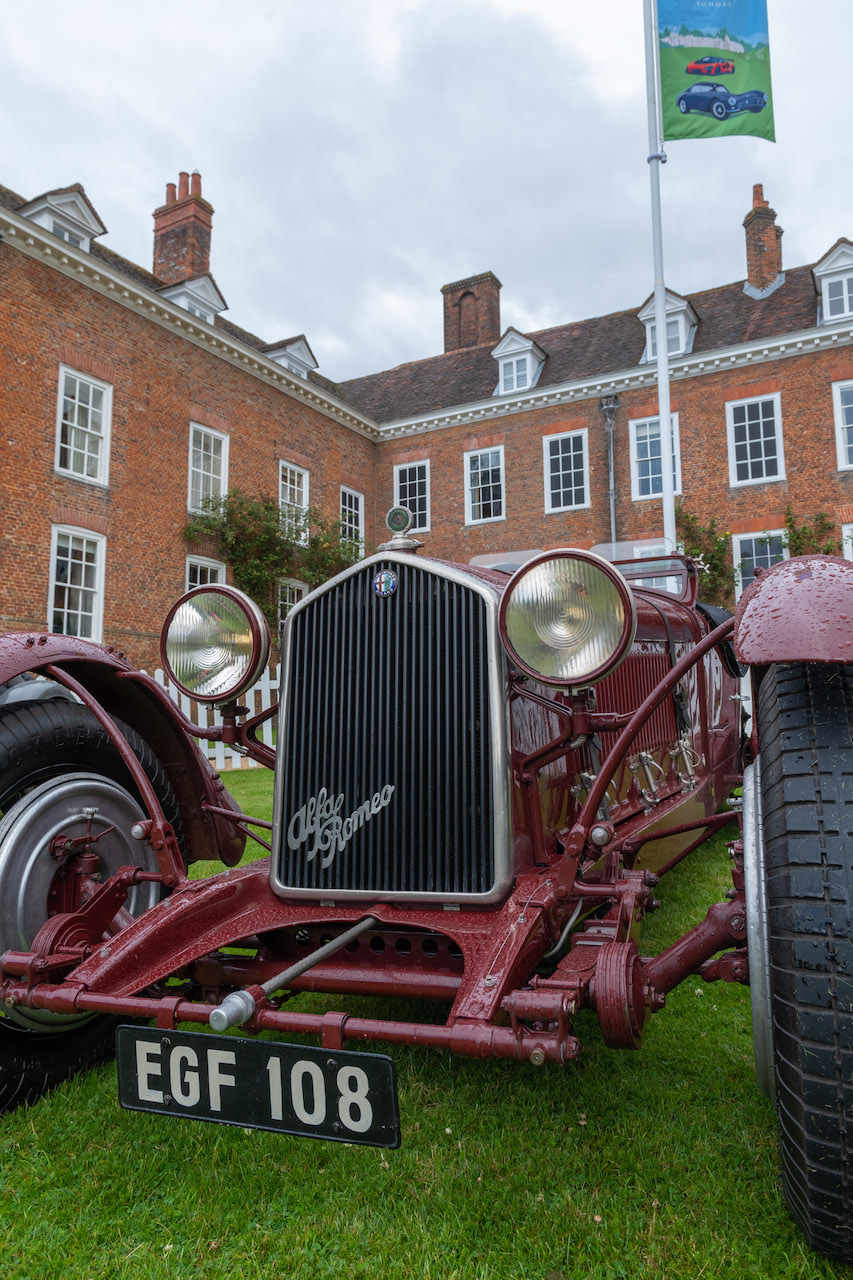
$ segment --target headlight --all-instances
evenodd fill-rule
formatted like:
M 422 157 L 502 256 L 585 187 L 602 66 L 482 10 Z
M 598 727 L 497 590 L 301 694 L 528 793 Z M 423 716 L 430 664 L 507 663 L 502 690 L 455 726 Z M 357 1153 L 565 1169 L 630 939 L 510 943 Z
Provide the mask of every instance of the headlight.
M 166 672 L 178 687 L 195 700 L 213 703 L 226 703 L 238 697 L 256 682 L 268 661 L 270 642 L 269 628 L 262 612 L 245 594 L 232 587 L 204 586 L 195 589 L 181 598 L 172 608 L 165 622 L 161 639 L 161 651 Z
M 636 612 L 633 596 L 624 578 L 612 565 L 589 551 L 569 550 L 549 553 L 524 565 L 512 578 L 503 596 L 500 618 L 502 639 L 516 665 L 536 679 L 549 684 L 570 687 L 586 686 L 608 674 L 629 651 L 636 631 Z

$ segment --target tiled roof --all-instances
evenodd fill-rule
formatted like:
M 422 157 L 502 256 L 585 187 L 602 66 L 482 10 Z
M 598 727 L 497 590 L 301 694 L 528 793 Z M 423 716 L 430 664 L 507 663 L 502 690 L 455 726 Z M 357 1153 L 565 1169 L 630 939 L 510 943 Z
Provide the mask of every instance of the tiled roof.
M 26 199 L 17 193 L 3 186 L 0 186 L 0 205 L 5 207 L 14 211 L 22 207 L 27 203 Z
M 319 388 L 343 400 L 379 423 L 425 415 L 458 406 L 494 397 L 498 380 L 497 364 L 491 353 L 497 343 L 492 342 L 443 354 L 337 384 L 312 369 L 306 377 Z M 692 349 L 694 355 L 814 327 L 817 301 L 811 265 L 786 271 L 784 284 L 760 301 L 745 295 L 742 281 L 690 295 L 682 295 L 699 316 Z M 597 377 L 638 366 L 645 346 L 645 330 L 638 317 L 642 302 L 636 308 L 526 334 L 546 355 L 536 389 Z M 93 240 L 90 254 L 143 287 L 159 292 L 164 284 L 154 275 Z M 224 333 L 261 354 L 280 348 L 284 342 L 268 343 L 217 314 L 214 324 Z M 0 205 L 15 211 L 32 202 L 0 185 Z M 86 193 L 79 184 L 56 190 Z
M 339 392 L 356 407 L 381 423 L 436 412 L 444 408 L 485 400 L 494 395 L 498 379 L 497 363 L 491 355 L 495 342 L 447 353 L 341 383 Z M 767 297 L 758 301 L 743 293 L 743 281 L 686 296 L 699 318 L 692 351 L 697 354 L 815 326 L 817 300 L 810 266 L 787 271 L 784 284 Z M 536 389 L 593 377 L 639 365 L 645 345 L 645 329 L 637 317 L 638 308 L 526 334 L 547 354 Z
M 98 259 L 119 273 L 125 275 L 139 285 L 158 291 L 162 288 L 162 283 L 153 274 L 124 258 L 105 246 L 92 241 L 90 248 L 91 256 Z

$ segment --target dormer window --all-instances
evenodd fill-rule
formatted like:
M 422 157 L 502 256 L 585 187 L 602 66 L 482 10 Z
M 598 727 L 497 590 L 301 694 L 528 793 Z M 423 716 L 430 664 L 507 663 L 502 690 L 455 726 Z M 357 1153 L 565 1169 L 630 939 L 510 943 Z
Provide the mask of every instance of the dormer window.
M 499 378 L 494 395 L 504 395 L 527 391 L 535 385 L 539 377 L 545 358 L 545 352 L 532 340 L 511 327 L 491 353 L 498 364 Z
M 501 392 L 506 393 L 527 388 L 530 382 L 528 356 L 524 356 L 501 361 Z
M 668 291 L 665 296 L 666 320 L 667 352 L 669 356 L 679 356 L 687 353 L 692 349 L 693 337 L 698 319 L 695 312 L 687 299 Z M 646 332 L 646 342 L 641 359 L 641 364 L 657 360 L 657 333 L 654 297 L 651 296 L 637 315 L 639 319 L 644 325 Z
M 209 324 L 213 324 L 216 314 L 226 309 L 227 305 L 210 275 L 205 275 L 191 280 L 181 282 L 162 290 L 161 295 L 199 319 Z
M 827 319 L 839 318 L 853 314 L 853 274 L 827 281 L 825 286 L 826 308 L 826 315 Z
M 667 343 L 667 351 L 669 355 L 680 354 L 684 351 L 684 343 L 681 320 L 680 318 L 671 318 L 666 321 Z M 648 339 L 650 351 L 649 359 L 657 360 L 657 348 L 656 325 L 652 322 L 648 327 Z
M 271 359 L 301 378 L 307 378 L 310 371 L 317 369 L 318 365 L 304 334 L 296 337 L 269 344 L 263 348 L 263 353 Z
M 64 240 L 74 246 L 79 247 L 83 247 L 83 237 L 69 230 L 54 219 L 52 223 L 52 228 L 53 234 Z
M 853 243 L 842 239 L 814 268 L 814 278 L 820 294 L 820 303 L 818 311 L 818 322 L 824 324 L 848 320 L 853 316 Z
M 42 227 L 71 246 L 85 251 L 89 250 L 92 239 L 105 233 L 106 229 L 84 192 L 82 186 L 75 186 L 48 192 L 21 208 L 18 212 L 37 225 Z

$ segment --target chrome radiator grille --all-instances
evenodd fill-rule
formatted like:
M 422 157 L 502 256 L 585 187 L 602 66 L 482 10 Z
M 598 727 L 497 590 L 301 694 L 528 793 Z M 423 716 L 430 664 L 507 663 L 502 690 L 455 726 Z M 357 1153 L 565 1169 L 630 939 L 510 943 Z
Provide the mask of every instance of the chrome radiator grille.
M 307 602 L 289 620 L 278 746 L 277 809 L 273 883 L 277 889 L 324 897 L 344 893 L 451 897 L 489 894 L 496 886 L 495 752 L 505 738 L 494 720 L 488 673 L 496 669 L 489 603 L 480 592 L 407 557 L 375 559 Z M 397 577 L 393 594 L 377 595 L 373 580 L 385 569 Z

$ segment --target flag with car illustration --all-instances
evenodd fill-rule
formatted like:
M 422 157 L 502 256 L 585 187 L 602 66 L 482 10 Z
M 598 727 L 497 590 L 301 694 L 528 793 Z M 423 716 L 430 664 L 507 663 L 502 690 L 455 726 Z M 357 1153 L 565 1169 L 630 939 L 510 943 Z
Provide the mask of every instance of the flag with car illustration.
M 775 141 L 766 0 L 658 0 L 657 12 L 663 129 L 665 140 L 749 134 Z

